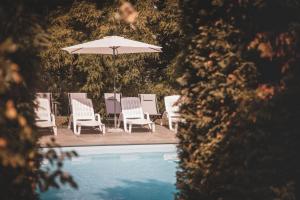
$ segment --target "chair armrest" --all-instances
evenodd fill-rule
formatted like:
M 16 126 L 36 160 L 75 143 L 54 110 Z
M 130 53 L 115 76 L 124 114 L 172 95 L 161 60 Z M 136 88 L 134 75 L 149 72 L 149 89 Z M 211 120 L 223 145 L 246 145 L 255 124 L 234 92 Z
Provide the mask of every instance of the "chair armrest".
M 169 117 L 180 117 L 180 114 L 179 113 L 171 112 L 169 113 L 168 111 L 167 114 Z
M 121 119 L 127 119 L 127 116 L 123 114 L 125 113 L 121 112 L 120 115 L 121 115 Z
M 101 119 L 100 114 L 96 113 L 95 116 L 95 120 L 101 122 Z
M 148 112 L 144 112 L 144 115 L 146 115 L 146 119 L 149 120 L 150 120 L 150 114 Z
M 52 113 L 50 114 L 51 118 L 51 122 L 52 121 L 55 126 L 56 124 L 55 119 L 55 115 Z
M 57 101 L 53 101 L 52 103 L 57 105 L 61 104 Z

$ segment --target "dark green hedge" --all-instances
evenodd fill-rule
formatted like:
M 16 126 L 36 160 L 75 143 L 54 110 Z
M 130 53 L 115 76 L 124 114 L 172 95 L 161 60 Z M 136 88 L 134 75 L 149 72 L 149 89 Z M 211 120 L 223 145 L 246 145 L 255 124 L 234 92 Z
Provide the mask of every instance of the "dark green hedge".
M 0 200 L 38 199 L 37 190 L 45 191 L 50 187 L 59 187 L 58 182 L 65 183 L 69 183 L 75 187 L 77 186 L 70 175 L 62 170 L 64 158 L 70 158 L 77 154 L 74 152 L 66 152 L 58 153 L 51 149 L 48 151 L 42 152 L 38 145 L 38 135 L 34 123 L 34 103 L 37 74 L 39 70 L 39 62 L 38 53 L 43 47 L 42 42 L 46 36 L 42 30 L 40 24 L 36 21 L 38 14 L 38 4 L 34 1 L 0 1 L 0 103 Z M 41 161 L 46 160 L 53 164 L 54 170 L 41 167 Z M 49 143 L 50 148 L 54 143 Z
M 299 30 L 299 1 L 245 1 L 222 0 L 206 1 L 182 0 L 181 5 L 184 15 L 182 29 L 190 36 L 186 39 L 187 49 L 180 70 L 184 72 L 182 77 L 177 80 L 181 85 L 182 102 L 181 112 L 187 122 L 181 125 L 178 135 L 180 142 L 178 146 L 180 159 L 177 177 L 178 199 L 201 200 L 247 200 L 296 199 L 296 194 L 299 175 L 299 158 L 298 153 L 300 141 L 299 130 L 300 109 Z

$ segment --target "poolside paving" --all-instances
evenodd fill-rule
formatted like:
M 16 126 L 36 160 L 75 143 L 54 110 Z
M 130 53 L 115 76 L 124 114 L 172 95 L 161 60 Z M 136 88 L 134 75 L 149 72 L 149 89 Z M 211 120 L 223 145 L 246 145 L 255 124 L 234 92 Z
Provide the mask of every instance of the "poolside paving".
M 57 143 L 61 146 L 79 146 L 102 145 L 114 145 L 147 144 L 174 144 L 178 143 L 178 139 L 176 138 L 176 134 L 165 127 L 164 126 L 156 125 L 156 132 L 152 133 L 146 128 L 133 128 L 132 134 L 126 133 L 124 131 L 120 132 L 111 132 L 108 127 L 108 132 L 104 135 L 99 133 L 99 131 L 91 129 L 83 129 L 79 136 L 73 134 L 72 130 L 65 127 L 58 128 L 58 135 L 54 136 L 50 130 L 39 130 L 39 134 L 43 135 L 39 138 L 39 143 L 41 147 L 45 147 L 48 142 L 54 137 Z

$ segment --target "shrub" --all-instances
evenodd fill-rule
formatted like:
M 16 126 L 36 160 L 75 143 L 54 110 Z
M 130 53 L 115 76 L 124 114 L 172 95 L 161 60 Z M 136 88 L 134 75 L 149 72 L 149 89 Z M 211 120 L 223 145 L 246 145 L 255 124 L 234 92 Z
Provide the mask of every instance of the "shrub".
M 25 3 L 16 1 L 12 3 L 2 1 L 0 5 L 0 27 L 1 31 L 0 36 L 0 195 L 2 200 L 21 199 L 38 199 L 37 189 L 44 191 L 51 187 L 59 187 L 58 182 L 65 183 L 69 183 L 73 188 L 77 186 L 70 175 L 62 170 L 64 159 L 76 156 L 76 152 L 66 152 L 58 153 L 52 149 L 42 151 L 37 143 L 38 137 L 34 123 L 34 95 L 36 75 L 39 69 L 37 53 L 42 47 L 41 39 L 43 39 L 43 33 L 34 19 L 35 12 L 29 12 L 31 7 L 27 7 Z M 53 166 L 53 170 L 40 166 L 43 160 L 49 161 Z M 50 147 L 55 143 L 50 143 Z
M 183 29 L 186 33 L 190 33 L 181 70 L 185 73 L 177 80 L 181 85 L 182 102 L 181 112 L 187 122 L 181 124 L 178 135 L 180 142 L 178 146 L 180 159 L 177 177 L 178 199 L 222 199 L 226 200 L 241 199 L 296 199 L 297 181 L 299 174 L 297 151 L 299 144 L 299 134 L 297 134 L 297 122 L 300 116 L 299 101 L 300 97 L 299 78 L 299 20 L 296 13 L 299 12 L 299 4 L 295 1 L 233 1 L 229 0 L 199 1 L 187 0 L 181 2 L 182 12 L 186 14 L 183 20 Z

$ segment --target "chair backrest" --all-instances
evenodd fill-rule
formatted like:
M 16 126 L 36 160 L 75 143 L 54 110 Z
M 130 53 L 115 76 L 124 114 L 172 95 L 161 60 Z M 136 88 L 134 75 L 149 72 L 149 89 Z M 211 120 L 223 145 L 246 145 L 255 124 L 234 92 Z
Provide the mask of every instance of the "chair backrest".
M 181 95 L 174 95 L 170 96 L 165 96 L 164 99 L 165 104 L 166 112 L 171 113 L 178 113 L 179 111 L 179 106 L 177 105 L 173 105 L 179 100 L 180 96 Z
M 159 114 L 159 112 L 157 102 L 156 94 L 139 94 L 140 99 L 141 103 L 141 104 L 143 111 L 149 113 L 151 115 L 155 115 Z
M 83 99 L 87 98 L 87 93 L 68 93 L 69 107 L 69 111 L 72 112 L 72 99 Z
M 105 104 L 106 108 L 106 113 L 109 114 L 114 114 L 114 102 L 116 102 L 116 105 L 115 110 L 116 114 L 120 114 L 121 112 L 121 95 L 120 93 L 116 93 L 116 100 L 114 97 L 114 93 L 104 93 Z
M 48 99 L 50 103 L 50 108 L 52 112 L 53 110 L 53 104 L 52 93 L 46 92 L 48 93 L 44 93 L 41 92 L 37 93 L 36 92 L 36 97 L 39 98 Z
M 49 100 L 50 102 L 52 98 L 52 97 L 51 93 L 36 93 L 36 96 L 39 98 L 45 98 Z
M 144 116 L 143 110 L 141 106 L 140 99 L 137 97 L 126 97 L 121 99 L 122 110 L 122 114 L 127 118 L 144 118 L 143 114 Z
M 51 121 L 51 116 L 50 101 L 46 98 L 41 98 L 37 97 L 35 101 L 36 101 L 37 105 L 37 107 L 35 109 L 36 116 L 36 120 L 49 121 Z
M 68 93 L 69 100 L 70 99 L 78 99 L 87 98 L 87 93 Z
M 93 107 L 92 100 L 90 99 L 84 98 L 80 98 L 82 99 L 71 99 L 72 114 L 74 118 L 84 120 L 91 120 L 95 119 L 95 115 Z

